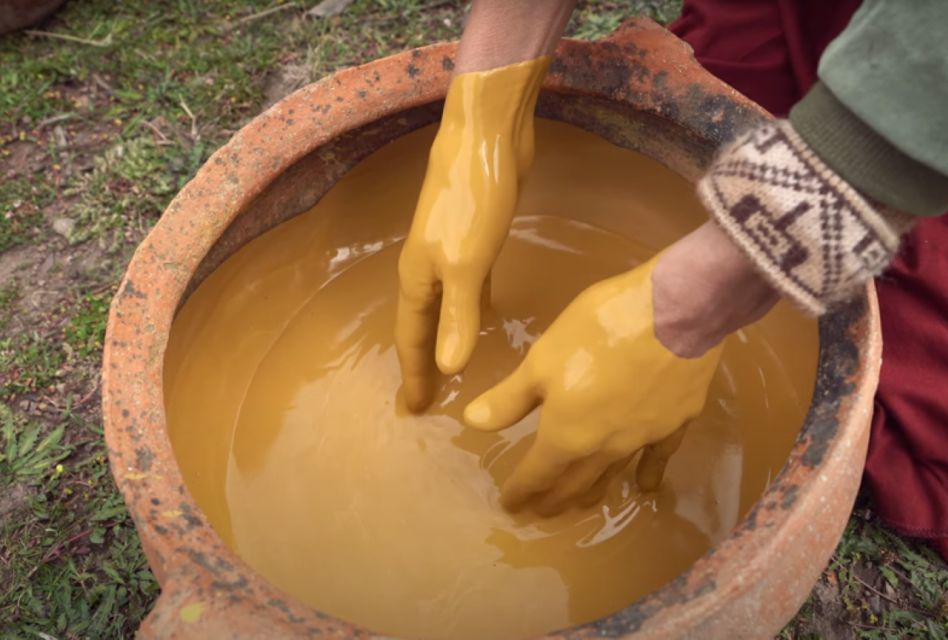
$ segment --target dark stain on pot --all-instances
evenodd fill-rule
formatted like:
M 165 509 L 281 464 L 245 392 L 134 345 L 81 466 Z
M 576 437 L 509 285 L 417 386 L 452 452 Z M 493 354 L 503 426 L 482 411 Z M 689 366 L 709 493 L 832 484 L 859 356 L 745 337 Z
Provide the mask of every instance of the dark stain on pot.
M 284 613 L 288 622 L 296 624 L 305 622 L 304 619 L 294 615 L 285 602 L 279 599 L 274 598 L 269 601 L 268 604 Z
M 593 66 L 576 62 L 572 60 L 580 55 L 579 51 L 568 51 L 554 58 L 550 68 L 551 72 L 562 76 L 564 83 L 571 87 L 584 87 L 594 83 L 601 86 L 604 94 L 614 97 L 620 97 L 630 90 L 630 79 L 634 78 L 643 83 L 649 76 L 649 70 L 642 65 L 624 58 L 619 47 L 614 43 L 602 43 L 607 54 Z
M 188 548 L 178 549 L 191 559 L 191 561 L 206 569 L 216 576 L 221 576 L 222 574 L 229 573 L 234 571 L 234 566 L 226 560 L 220 557 L 215 557 L 213 562 L 208 559 L 207 555 L 203 552 Z
M 745 532 L 753 532 L 757 527 L 757 522 L 758 512 L 761 507 L 759 502 L 752 508 L 750 512 L 745 518 L 737 533 Z
M 187 524 L 186 531 L 189 531 L 193 529 L 203 527 L 203 522 L 201 518 L 195 514 L 190 505 L 186 502 L 182 502 L 179 506 L 181 512 L 181 516 Z
M 413 64 L 410 64 L 406 67 L 406 71 L 411 78 L 414 78 L 420 74 L 420 69 Z
M 780 504 L 780 508 L 784 510 L 790 509 L 796 501 L 799 490 L 799 485 L 793 484 L 792 485 L 784 486 L 781 491 L 782 497 Z
M 151 468 L 154 457 L 153 452 L 147 447 L 141 447 L 136 450 L 136 465 L 139 470 L 147 473 Z
M 691 106 L 691 111 L 701 117 L 704 124 L 703 129 L 713 141 L 719 145 L 729 142 L 744 130 L 748 129 L 764 120 L 764 116 L 741 105 L 737 105 L 725 95 L 715 94 L 709 95 L 699 84 L 692 84 L 686 92 L 684 104 Z
M 142 436 L 134 421 L 124 429 L 125 431 L 136 443 L 140 441 Z
M 245 576 L 240 575 L 235 579 L 230 581 L 222 580 L 216 580 L 211 582 L 210 586 L 215 589 L 223 591 L 236 591 L 246 589 L 248 585 L 248 582 Z
M 676 605 L 682 604 L 713 591 L 716 587 L 714 580 L 709 578 L 693 588 L 688 586 L 689 571 L 681 575 L 668 584 L 664 589 L 612 615 L 589 624 L 577 627 L 567 632 L 567 637 L 587 636 L 587 631 L 592 631 L 594 636 L 605 637 L 620 637 L 638 631 L 648 618 L 660 610 Z
M 668 72 L 663 70 L 655 74 L 651 83 L 652 88 L 651 92 L 651 97 L 658 110 L 663 116 L 673 120 L 679 119 L 681 113 L 680 100 L 680 96 L 675 96 L 667 86 Z
M 135 298 L 144 299 L 148 296 L 141 290 L 137 289 L 132 280 L 128 279 L 125 283 L 125 286 L 123 287 L 121 295 Z
M 442 69 L 449 72 L 454 70 L 455 64 L 453 60 L 449 57 L 445 56 L 442 59 L 441 63 Z
M 858 325 L 867 312 L 867 302 L 861 298 L 852 301 L 821 317 L 819 323 L 820 345 L 821 345 L 813 403 L 805 421 L 802 436 L 807 438 L 807 446 L 801 457 L 801 464 L 812 469 L 822 463 L 829 445 L 839 429 L 839 414 L 842 400 L 852 395 L 855 386 L 850 382 L 859 369 L 859 349 L 849 329 Z

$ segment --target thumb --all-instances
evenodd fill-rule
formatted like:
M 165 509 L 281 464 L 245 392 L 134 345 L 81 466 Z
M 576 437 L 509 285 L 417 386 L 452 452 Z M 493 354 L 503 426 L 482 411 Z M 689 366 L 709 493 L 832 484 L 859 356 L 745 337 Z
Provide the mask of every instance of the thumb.
M 498 384 L 468 404 L 464 411 L 464 422 L 471 427 L 485 431 L 496 431 L 512 426 L 533 410 L 541 402 L 536 386 L 530 378 L 524 365 L 522 364 L 513 373 Z
M 446 375 L 452 375 L 462 370 L 470 359 L 480 332 L 481 292 L 484 280 L 463 278 L 444 278 L 435 358 L 439 369 Z

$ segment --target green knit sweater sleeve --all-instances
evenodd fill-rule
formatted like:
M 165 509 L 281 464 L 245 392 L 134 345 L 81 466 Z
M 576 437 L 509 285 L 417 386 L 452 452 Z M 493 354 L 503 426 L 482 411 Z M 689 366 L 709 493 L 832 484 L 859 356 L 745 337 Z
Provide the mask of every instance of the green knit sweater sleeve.
M 938 215 L 948 210 L 948 0 L 866 0 L 841 35 L 828 46 L 819 63 L 819 82 L 791 112 L 790 119 L 800 136 L 831 168 L 864 194 L 890 207 L 917 215 Z

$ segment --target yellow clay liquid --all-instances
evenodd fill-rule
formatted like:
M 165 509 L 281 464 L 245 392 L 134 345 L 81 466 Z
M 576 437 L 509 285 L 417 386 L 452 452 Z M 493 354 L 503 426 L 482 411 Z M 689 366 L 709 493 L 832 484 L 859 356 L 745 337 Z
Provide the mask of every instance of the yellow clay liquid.
M 606 616 L 671 580 L 727 534 L 785 462 L 811 398 L 817 350 L 816 324 L 781 303 L 765 319 L 729 338 L 704 413 L 693 423 L 658 492 L 642 493 L 634 483 L 634 464 L 615 480 L 602 504 L 544 519 L 527 512 L 510 515 L 498 506 L 499 487 L 529 444 L 536 411 L 511 430 L 492 435 L 463 428 L 459 418 L 465 404 L 511 371 L 527 349 L 573 297 L 591 283 L 633 267 L 705 219 L 688 183 L 657 163 L 565 124 L 538 120 L 536 162 L 524 186 L 513 228 L 493 272 L 492 305 L 471 363 L 462 374 L 442 380 L 434 406 L 422 416 L 407 414 L 396 399 L 400 382 L 393 342 L 397 257 L 420 187 L 433 127 L 407 135 L 374 154 L 342 179 L 317 205 L 244 247 L 212 274 L 183 306 L 175 323 L 166 357 L 166 409 L 171 440 L 189 489 L 226 543 L 275 585 L 315 608 L 386 634 L 428 638 L 518 638 Z

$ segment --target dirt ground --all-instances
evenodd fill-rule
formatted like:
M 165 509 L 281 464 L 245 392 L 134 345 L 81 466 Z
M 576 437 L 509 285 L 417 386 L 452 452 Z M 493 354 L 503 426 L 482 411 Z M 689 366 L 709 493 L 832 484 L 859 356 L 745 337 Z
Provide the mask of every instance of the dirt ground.
M 247 120 L 292 90 L 338 69 L 414 46 L 457 37 L 465 19 L 464 3 L 426 0 L 356 0 L 331 17 L 312 11 L 317 1 L 177 0 L 117 4 L 105 0 L 71 0 L 57 15 L 25 33 L 0 36 L 0 424 L 0 638 L 130 638 L 158 592 L 127 513 L 108 472 L 99 407 L 99 367 L 108 305 L 130 255 L 169 201 L 207 157 Z M 868 499 L 861 498 L 837 551 L 806 605 L 780 636 L 784 638 L 948 638 L 948 567 L 929 549 L 883 528 L 874 517 Z M 680 7 L 675 0 L 590 1 L 582 2 L 569 31 L 577 37 L 596 38 L 612 31 L 627 15 L 646 14 L 663 23 L 674 18 Z

